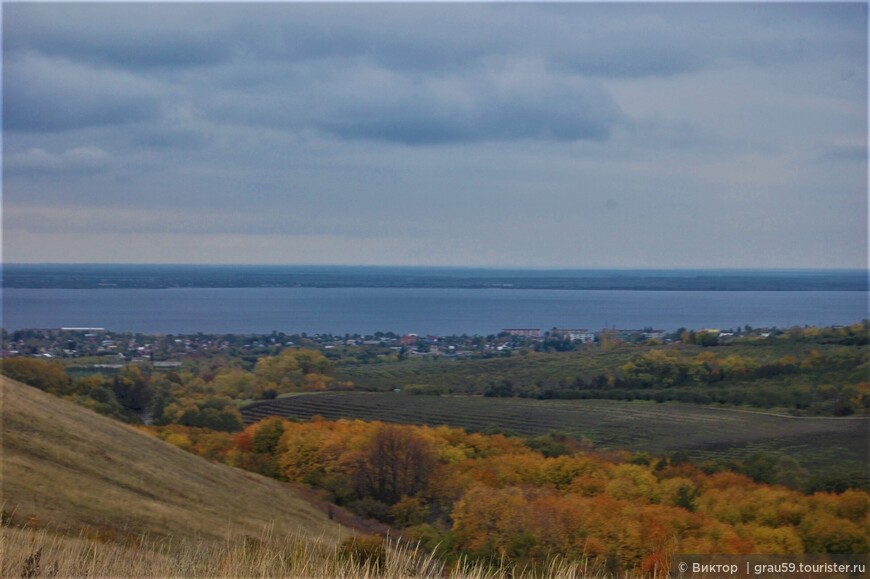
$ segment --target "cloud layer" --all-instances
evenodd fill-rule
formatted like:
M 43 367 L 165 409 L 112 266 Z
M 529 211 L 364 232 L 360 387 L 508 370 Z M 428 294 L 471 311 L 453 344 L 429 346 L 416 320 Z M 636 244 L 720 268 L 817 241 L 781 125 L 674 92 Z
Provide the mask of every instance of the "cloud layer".
M 862 4 L 24 4 L 3 6 L 4 261 L 89 261 L 444 264 L 454 265 L 602 267 L 863 267 L 867 259 L 867 6 Z M 161 236 L 183 241 L 184 253 L 156 241 Z

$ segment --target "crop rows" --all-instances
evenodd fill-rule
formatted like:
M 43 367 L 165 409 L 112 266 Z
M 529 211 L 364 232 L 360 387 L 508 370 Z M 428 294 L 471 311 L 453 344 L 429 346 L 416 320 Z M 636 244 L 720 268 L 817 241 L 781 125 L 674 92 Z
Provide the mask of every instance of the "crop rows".
M 868 418 L 801 418 L 689 405 L 599 400 L 550 401 L 456 396 L 415 396 L 398 393 L 331 392 L 312 395 L 303 395 L 253 403 L 241 409 L 247 424 L 274 415 L 295 419 L 308 419 L 317 415 L 327 419 L 350 418 L 430 425 L 446 425 L 479 431 L 496 428 L 525 436 L 532 436 L 556 431 L 591 440 L 597 447 L 658 453 L 683 449 L 697 456 L 738 458 L 756 450 L 792 455 L 805 465 L 848 464 L 857 468 L 865 466 L 868 449 Z

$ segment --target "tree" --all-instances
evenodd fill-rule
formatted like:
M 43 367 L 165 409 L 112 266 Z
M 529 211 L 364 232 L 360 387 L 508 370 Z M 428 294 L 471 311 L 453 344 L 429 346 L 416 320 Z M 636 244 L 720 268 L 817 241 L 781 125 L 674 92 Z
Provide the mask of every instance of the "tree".
M 692 480 L 684 477 L 675 477 L 661 480 L 662 498 L 662 503 L 682 508 L 691 512 L 695 511 L 696 507 L 695 500 L 699 493 L 696 486 Z
M 258 392 L 256 377 L 250 373 L 238 368 L 229 368 L 231 369 L 220 371 L 214 378 L 212 383 L 217 393 L 238 399 L 250 399 L 255 397 Z
M 516 488 L 495 489 L 480 485 L 473 485 L 456 504 L 452 514 L 453 523 L 453 531 L 459 547 L 479 557 L 485 557 L 495 560 L 507 556 L 527 555 L 527 553 L 519 553 L 519 547 L 526 546 L 530 519 L 529 505 L 522 492 Z
M 416 433 L 412 427 L 387 424 L 380 427 L 366 447 L 362 449 L 354 463 L 354 479 L 357 492 L 362 496 L 368 496 L 389 505 L 393 505 L 404 497 L 414 497 L 426 488 L 437 467 L 436 455 L 429 441 Z
M 715 346 L 719 344 L 719 338 L 718 333 L 709 331 L 703 331 L 697 333 L 695 337 L 695 343 L 703 347 Z
M 228 398 L 211 397 L 200 403 L 196 403 L 185 408 L 177 421 L 180 425 L 205 428 L 225 432 L 235 432 L 243 430 L 244 424 L 238 410 Z
M 806 518 L 799 527 L 799 531 L 803 539 L 807 552 L 814 553 L 823 553 L 846 554 L 866 553 L 868 548 L 868 542 L 866 534 L 862 531 L 861 527 L 850 521 L 824 513 L 819 513 L 812 517 Z
M 279 391 L 286 391 L 303 387 L 307 389 L 323 389 L 332 379 L 326 376 L 330 369 L 330 363 L 320 352 L 312 350 L 288 348 L 276 356 L 269 356 L 261 358 L 257 363 L 254 370 L 255 375 L 264 382 L 263 388 L 274 388 Z
M 278 448 L 279 441 L 284 431 L 283 420 L 274 416 L 258 423 L 252 438 L 252 448 L 255 453 L 275 454 Z
M 762 452 L 755 452 L 744 461 L 742 471 L 757 482 L 766 483 L 772 483 L 776 482 L 776 475 L 780 460 L 778 456 Z
M 120 404 L 125 408 L 137 413 L 142 412 L 148 405 L 154 393 L 149 384 L 149 377 L 137 366 L 126 366 L 119 373 L 114 380 L 112 388 Z

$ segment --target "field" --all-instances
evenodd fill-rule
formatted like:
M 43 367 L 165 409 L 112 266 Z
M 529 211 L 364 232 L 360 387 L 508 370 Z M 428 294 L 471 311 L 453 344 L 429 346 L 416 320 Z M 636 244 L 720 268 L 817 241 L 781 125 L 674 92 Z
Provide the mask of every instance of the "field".
M 564 401 L 468 396 L 417 396 L 399 393 L 329 392 L 310 395 L 303 395 L 253 403 L 242 408 L 243 417 L 249 423 L 274 414 L 303 420 L 319 415 L 327 419 L 353 418 L 433 425 L 445 424 L 480 431 L 498 429 L 527 437 L 554 431 L 588 439 L 599 449 L 621 449 L 659 453 L 683 450 L 696 459 L 741 458 L 759 450 L 795 457 L 807 469 L 866 471 L 870 418 L 799 418 L 756 412 L 681 404 L 600 400 L 578 400 Z

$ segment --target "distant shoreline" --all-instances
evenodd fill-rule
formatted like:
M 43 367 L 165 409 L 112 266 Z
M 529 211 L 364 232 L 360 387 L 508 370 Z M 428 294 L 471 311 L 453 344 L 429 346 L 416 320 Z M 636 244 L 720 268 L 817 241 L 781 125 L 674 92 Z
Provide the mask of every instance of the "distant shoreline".
M 38 264 L 4 264 L 2 268 L 2 288 L 89 289 L 245 288 L 292 287 L 315 288 L 431 288 L 484 289 L 689 291 L 868 291 L 868 270 L 816 270 L 676 269 L 672 270 L 614 269 L 491 269 L 479 268 L 372 266 L 160 265 Z

